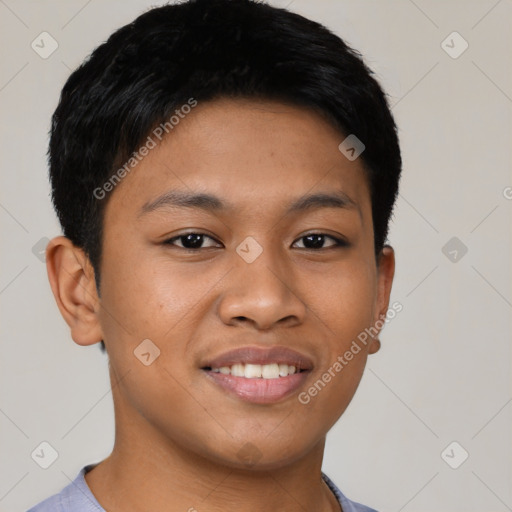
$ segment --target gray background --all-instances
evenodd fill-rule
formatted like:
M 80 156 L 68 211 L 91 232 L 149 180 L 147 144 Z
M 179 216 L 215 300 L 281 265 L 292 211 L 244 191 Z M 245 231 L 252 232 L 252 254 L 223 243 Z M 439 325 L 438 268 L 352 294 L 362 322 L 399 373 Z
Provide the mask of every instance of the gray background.
M 512 511 L 511 266 L 512 1 L 508 0 L 393 1 L 287 0 L 272 2 L 324 23 L 362 53 L 390 96 L 400 136 L 404 162 L 403 182 L 389 239 L 397 254 L 397 269 L 391 300 L 403 304 L 403 311 L 383 329 L 381 352 L 371 357 L 356 397 L 329 435 L 323 469 L 348 496 L 384 511 Z M 54 1 L 0 0 L 1 76 L 0 82 L 1 152 L 0 220 L 2 233 L 0 287 L 1 323 L 0 394 L 0 511 L 20 512 L 69 483 L 83 465 L 101 460 L 111 452 L 114 431 L 113 412 L 106 358 L 97 347 L 81 347 L 73 343 L 52 297 L 44 263 L 36 256 L 42 240 L 61 233 L 50 203 L 45 156 L 50 118 L 67 75 L 110 33 L 156 3 L 131 0 Z M 30 455 L 45 440 L 58 451 L 58 459 L 47 469 L 40 468 Z M 45 30 L 58 42 L 58 49 L 45 60 L 30 47 Z M 470 46 L 461 54 L 464 40 L 450 34 L 456 30 Z M 455 470 L 462 460 L 465 449 L 470 456 Z

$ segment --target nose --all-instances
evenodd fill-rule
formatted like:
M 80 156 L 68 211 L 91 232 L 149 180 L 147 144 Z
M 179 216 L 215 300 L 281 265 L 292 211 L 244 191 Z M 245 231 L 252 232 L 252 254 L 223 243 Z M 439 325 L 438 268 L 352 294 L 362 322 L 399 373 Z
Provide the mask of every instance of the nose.
M 223 322 L 227 325 L 241 326 L 247 324 L 259 330 L 268 330 L 280 326 L 290 327 L 301 324 L 304 320 L 307 309 L 304 300 L 300 295 L 300 291 L 295 289 L 293 273 L 288 264 L 278 260 L 279 256 L 269 250 L 264 250 L 254 262 L 248 263 L 236 255 L 235 268 L 229 273 L 224 290 L 218 303 L 218 313 Z

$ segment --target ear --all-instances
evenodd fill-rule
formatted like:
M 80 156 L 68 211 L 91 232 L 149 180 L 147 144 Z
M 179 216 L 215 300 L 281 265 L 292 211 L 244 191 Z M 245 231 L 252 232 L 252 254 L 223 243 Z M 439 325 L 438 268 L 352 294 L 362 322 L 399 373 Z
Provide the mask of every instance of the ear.
M 372 325 L 373 328 L 378 331 L 374 336 L 369 349 L 369 353 L 372 354 L 378 351 L 380 347 L 380 342 L 378 336 L 384 324 L 389 305 L 390 296 L 395 269 L 395 258 L 394 249 L 388 245 L 384 245 L 377 259 L 377 292 L 375 312 Z
M 77 248 L 67 237 L 59 236 L 50 241 L 46 250 L 46 262 L 49 281 L 56 301 L 63 318 L 70 327 L 73 340 L 80 345 L 90 345 L 100 342 L 103 338 L 98 316 L 100 304 L 95 281 L 93 267 L 82 249 Z

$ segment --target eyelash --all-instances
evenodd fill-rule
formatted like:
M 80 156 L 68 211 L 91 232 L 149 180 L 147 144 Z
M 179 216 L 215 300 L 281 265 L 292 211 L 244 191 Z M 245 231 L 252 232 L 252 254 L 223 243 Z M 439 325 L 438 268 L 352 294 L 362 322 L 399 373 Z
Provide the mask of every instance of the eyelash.
M 208 234 L 200 232 L 188 232 L 171 238 L 164 241 L 162 245 L 167 245 L 182 250 L 186 251 L 190 253 L 196 253 L 199 251 L 208 248 L 202 248 L 202 247 L 194 249 L 177 246 L 173 242 L 189 235 L 197 235 L 209 238 L 215 242 L 220 243 Z M 342 247 L 347 247 L 350 245 L 344 240 L 324 233 L 318 232 L 312 232 L 314 233 L 309 233 L 298 238 L 297 240 L 300 240 L 309 236 L 321 236 L 329 238 L 335 242 L 335 245 L 328 247 L 318 249 L 310 248 L 300 248 L 307 250 L 316 252 L 324 250 L 332 249 Z

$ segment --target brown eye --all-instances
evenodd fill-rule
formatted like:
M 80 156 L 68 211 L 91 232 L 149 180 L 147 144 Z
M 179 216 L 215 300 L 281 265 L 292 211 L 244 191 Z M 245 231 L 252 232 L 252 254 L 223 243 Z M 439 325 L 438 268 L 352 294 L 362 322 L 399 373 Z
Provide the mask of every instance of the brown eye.
M 216 243 L 217 241 L 211 237 L 203 233 L 198 233 L 193 232 L 189 233 L 186 233 L 169 239 L 163 242 L 165 245 L 169 245 L 188 250 L 197 250 L 210 247 L 215 247 L 218 245 L 211 245 L 207 247 L 203 247 L 203 244 L 206 238 Z M 175 243 L 176 241 L 180 241 L 181 245 Z
M 349 246 L 344 240 L 326 234 L 320 233 L 311 233 L 300 238 L 299 240 L 304 240 L 303 247 L 298 247 L 311 250 L 326 249 L 343 246 Z M 324 245 L 326 239 L 334 240 L 334 243 L 326 247 Z

